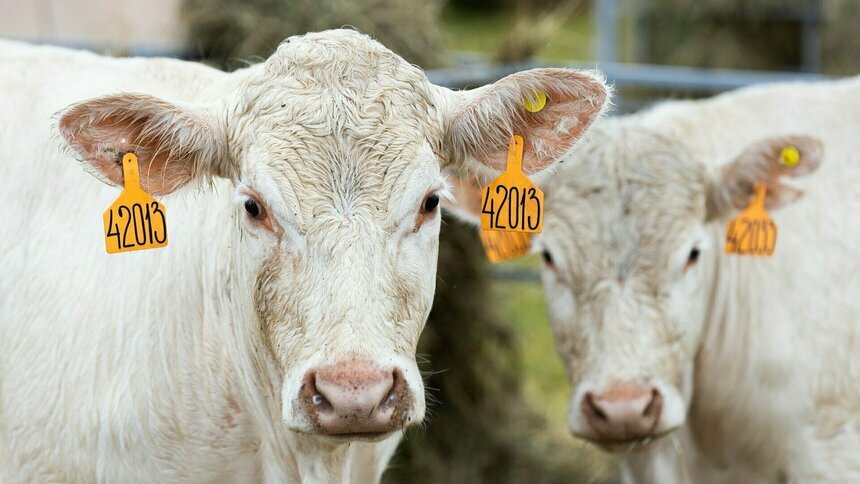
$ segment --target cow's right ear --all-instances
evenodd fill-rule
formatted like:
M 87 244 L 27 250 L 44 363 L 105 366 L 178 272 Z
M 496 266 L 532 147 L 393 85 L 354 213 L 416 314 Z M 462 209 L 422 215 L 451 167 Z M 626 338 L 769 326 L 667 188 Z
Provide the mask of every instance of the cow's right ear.
M 206 108 L 174 104 L 151 96 L 140 94 L 119 94 L 92 99 L 74 104 L 59 113 L 58 130 L 72 150 L 90 172 L 106 183 L 119 186 L 123 185 L 123 173 L 120 161 L 122 154 L 131 151 L 136 153 L 140 161 L 140 175 L 141 187 L 153 196 L 170 193 L 187 184 L 197 176 L 231 176 L 231 171 L 225 159 L 224 137 L 217 127 L 216 116 Z

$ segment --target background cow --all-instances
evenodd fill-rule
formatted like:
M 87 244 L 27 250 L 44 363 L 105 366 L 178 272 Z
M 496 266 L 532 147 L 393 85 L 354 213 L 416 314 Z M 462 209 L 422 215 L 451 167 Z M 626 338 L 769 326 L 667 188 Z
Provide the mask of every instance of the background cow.
M 0 246 L 0 481 L 136 482 L 217 481 L 326 482 L 377 481 L 404 428 L 421 422 L 425 408 L 422 380 L 415 363 L 415 346 L 432 302 L 440 221 L 437 206 L 448 186 L 441 169 L 502 168 L 511 132 L 523 133 L 529 140 L 524 164 L 529 171 L 541 170 L 566 153 L 600 112 L 608 95 L 602 79 L 591 73 L 549 68 L 516 74 L 473 92 L 454 92 L 431 85 L 422 72 L 364 35 L 345 30 L 289 38 L 265 63 L 228 74 L 196 64 L 162 59 L 112 59 L 54 48 L 0 42 L 0 176 L 4 228 Z M 101 215 L 120 191 L 96 183 L 69 159 L 76 156 L 86 170 L 110 185 L 122 186 L 121 154 L 131 149 L 139 155 L 142 187 L 167 206 L 170 245 L 164 249 L 108 256 L 103 249 Z M 523 97 L 543 89 L 552 101 L 544 111 L 531 115 L 522 107 Z M 67 145 L 69 156 L 58 154 L 57 137 Z M 58 111 L 57 128 L 52 137 L 49 118 Z
M 545 259 L 542 273 L 558 352 L 565 363 L 573 389 L 569 413 L 570 432 L 608 449 L 626 451 L 624 473 L 627 482 L 860 482 L 860 256 L 860 188 L 860 137 L 860 78 L 837 82 L 754 87 L 701 102 L 670 102 L 640 114 L 615 118 L 594 127 L 589 143 L 566 160 L 556 174 L 545 178 L 546 214 L 544 232 L 535 243 Z M 726 223 L 750 202 L 755 181 L 767 182 L 767 207 L 780 228 L 774 257 L 768 259 L 724 254 Z M 793 168 L 779 162 L 782 148 L 796 146 L 801 161 Z

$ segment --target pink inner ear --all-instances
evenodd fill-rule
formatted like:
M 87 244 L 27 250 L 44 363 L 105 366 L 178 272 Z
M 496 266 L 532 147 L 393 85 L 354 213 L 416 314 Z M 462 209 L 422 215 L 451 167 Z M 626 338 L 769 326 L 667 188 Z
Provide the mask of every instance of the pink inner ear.
M 193 177 L 193 167 L 189 157 L 170 158 L 170 150 L 166 147 L 173 136 L 147 132 L 147 127 L 152 125 L 152 118 L 142 113 L 133 114 L 123 110 L 117 110 L 111 115 L 100 115 L 89 109 L 88 102 L 73 108 L 62 116 L 59 125 L 60 131 L 74 150 L 80 154 L 89 165 L 107 181 L 118 186 L 123 186 L 123 174 L 121 164 L 121 155 L 129 151 L 135 152 L 139 156 L 141 187 L 152 195 L 162 195 L 170 193 L 187 184 Z
M 595 90 L 585 100 L 579 95 L 557 91 L 549 91 L 547 106 L 538 113 L 525 112 L 519 130 L 523 132 L 525 142 L 523 160 L 523 170 L 528 173 L 540 171 L 564 156 L 582 136 L 598 116 L 605 102 L 606 90 Z M 599 99 L 596 103 L 590 99 Z
M 721 177 L 725 192 L 734 208 L 743 209 L 749 204 L 756 182 L 762 181 L 767 183 L 766 209 L 776 209 L 793 202 L 802 197 L 803 191 L 782 183 L 781 178 L 805 176 L 817 170 L 822 160 L 822 145 L 817 139 L 801 135 L 791 135 L 762 140 L 748 148 L 731 163 L 723 168 Z M 779 162 L 781 149 L 789 145 L 796 147 L 800 152 L 800 163 L 794 167 L 786 167 Z
M 483 164 L 500 171 L 506 167 L 507 147 L 511 134 L 519 134 L 524 137 L 523 170 L 528 174 L 542 170 L 565 155 L 582 136 L 602 111 L 608 96 L 606 85 L 591 77 L 578 72 L 562 69 L 544 69 L 537 71 L 529 71 L 509 76 L 473 102 L 461 114 L 466 117 L 475 116 L 473 120 L 458 124 L 462 127 L 471 127 L 479 131 L 485 146 L 475 152 L 475 158 Z M 547 104 L 541 111 L 534 113 L 526 111 L 523 100 L 526 93 L 543 90 L 547 96 Z M 503 107 L 494 113 L 484 108 L 482 104 L 497 104 Z M 494 115 L 508 116 L 505 120 L 487 123 Z M 495 147 L 490 145 L 496 139 Z

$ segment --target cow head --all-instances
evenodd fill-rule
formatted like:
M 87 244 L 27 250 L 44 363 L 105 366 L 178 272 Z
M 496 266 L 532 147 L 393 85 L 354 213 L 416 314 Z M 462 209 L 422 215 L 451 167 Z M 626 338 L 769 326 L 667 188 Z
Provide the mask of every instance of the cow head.
M 694 361 L 708 315 L 721 309 L 712 307 L 712 293 L 723 248 L 727 219 L 749 204 L 755 181 L 766 181 L 769 188 L 767 206 L 772 210 L 799 197 L 799 192 L 779 182 L 781 177 L 808 174 L 817 168 L 821 158 L 821 146 L 816 140 L 802 136 L 788 136 L 765 139 L 742 148 L 742 152 L 716 174 L 708 167 L 714 165 L 677 138 L 661 135 L 632 120 L 611 120 L 592 131 L 593 139 L 564 163 L 546 185 L 546 222 L 538 247 L 544 258 L 542 273 L 558 353 L 566 365 L 573 391 L 569 412 L 570 432 L 613 450 L 627 449 L 670 432 L 684 422 L 693 390 Z M 792 168 L 780 164 L 780 150 L 789 144 L 800 150 L 800 164 Z
M 465 174 L 474 169 L 503 167 L 510 135 L 518 132 L 526 137 L 524 169 L 533 172 L 544 168 L 566 153 L 600 112 L 607 99 L 607 88 L 598 75 L 561 69 L 542 69 L 516 74 L 474 91 L 455 92 L 430 84 L 423 72 L 366 36 L 344 29 L 288 38 L 264 64 L 231 74 L 228 92 L 201 104 L 181 104 L 143 94 L 118 94 L 79 103 L 61 112 L 59 130 L 90 171 L 109 184 L 123 184 L 117 155 L 132 149 L 139 155 L 142 187 L 153 195 L 167 195 L 197 179 L 228 178 L 235 187 L 233 216 L 222 224 L 236 231 L 244 268 L 248 310 L 262 344 L 281 373 L 282 421 L 293 431 L 333 436 L 337 439 L 376 439 L 422 420 L 425 407 L 422 380 L 415 362 L 416 345 L 431 306 L 434 291 L 440 221 L 439 202 L 449 193 L 444 168 Z M 525 112 L 522 100 L 537 91 L 545 91 L 551 103 L 540 113 Z

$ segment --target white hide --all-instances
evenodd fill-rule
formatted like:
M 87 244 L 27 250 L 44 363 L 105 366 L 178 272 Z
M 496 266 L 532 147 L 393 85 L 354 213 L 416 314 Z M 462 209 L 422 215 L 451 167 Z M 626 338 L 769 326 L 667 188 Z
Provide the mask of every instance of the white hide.
M 527 170 L 538 171 L 566 152 L 602 109 L 609 93 L 599 76 L 560 69 L 531 70 L 470 93 L 457 93 L 431 85 L 422 72 L 364 35 L 343 30 L 290 38 L 263 64 L 228 74 L 197 64 L 167 59 L 112 59 L 64 49 L 0 42 L 0 352 L 0 482 L 377 482 L 401 437 L 398 429 L 379 442 L 321 438 L 296 403 L 303 375 L 310 367 L 359 359 L 401 372 L 413 400 L 405 426 L 420 423 L 424 413 L 423 385 L 415 360 L 415 347 L 433 300 L 440 212 L 423 213 L 423 200 L 447 187 L 442 168 L 466 172 L 467 166 L 498 165 L 512 130 L 537 129 L 527 150 Z M 119 194 L 118 188 L 99 183 L 84 170 L 113 185 L 122 183 L 112 157 L 128 148 L 141 149 L 141 181 L 157 188 L 168 213 L 169 245 L 163 249 L 108 255 L 104 249 L 102 214 Z M 557 103 L 531 119 L 521 106 L 523 89 L 545 89 Z M 265 206 L 268 227 L 248 217 L 242 205 L 251 197 Z M 143 127 L 136 139 L 115 139 L 124 122 Z M 159 168 L 153 160 L 167 154 L 170 161 Z
M 559 355 L 565 362 L 575 391 L 571 405 L 571 430 L 584 427 L 577 405 L 585 390 L 642 377 L 657 383 L 668 405 L 658 432 L 671 432 L 649 444 L 628 446 L 632 451 L 622 454 L 624 480 L 639 483 L 860 483 L 860 175 L 860 77 L 844 81 L 757 86 L 702 101 L 669 102 L 639 114 L 604 120 L 593 128 L 589 142 L 546 177 L 546 222 L 536 247 L 550 252 L 554 266 L 544 266 L 543 277 Z M 788 135 L 810 136 L 824 143 L 820 169 L 789 182 L 806 190 L 803 198 L 769 212 L 780 228 L 776 251 L 769 259 L 724 254 L 725 225 L 737 210 L 705 223 L 704 189 L 708 179 L 717 181 L 721 168 L 759 140 Z M 684 262 L 697 241 L 701 252 L 697 265 L 684 272 Z M 651 285 L 634 277 L 638 270 L 660 281 Z
M 111 255 L 105 254 L 101 214 L 119 194 L 118 189 L 97 182 L 59 148 L 60 144 L 50 129 L 55 113 L 76 101 L 121 91 L 145 92 L 170 99 L 202 101 L 224 94 L 251 69 L 231 75 L 197 64 L 163 59 L 112 59 L 61 49 L 0 42 L 0 97 L 3 107 L 0 147 L 4 228 L 0 242 L 0 482 L 374 482 L 397 446 L 399 433 L 380 443 L 322 444 L 312 436 L 283 431 L 276 396 L 281 392 L 281 375 L 249 330 L 255 318 L 240 303 L 250 295 L 225 292 L 223 279 L 245 261 L 253 247 L 237 239 L 233 225 L 243 222 L 229 181 L 216 178 L 208 191 L 190 189 L 160 198 L 167 208 L 170 241 L 166 249 Z

